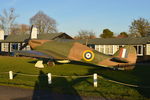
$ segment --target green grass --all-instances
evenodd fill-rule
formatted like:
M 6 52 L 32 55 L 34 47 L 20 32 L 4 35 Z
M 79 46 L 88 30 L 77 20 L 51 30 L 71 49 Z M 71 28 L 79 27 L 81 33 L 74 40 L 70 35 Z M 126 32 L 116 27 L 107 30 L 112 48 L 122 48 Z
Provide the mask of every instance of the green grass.
M 95 96 L 109 98 L 135 100 L 150 100 L 150 89 L 140 88 L 134 88 L 125 86 L 110 82 L 106 80 L 98 78 L 98 87 L 96 88 L 93 87 L 93 81 L 92 77 L 87 78 L 61 77 L 52 77 L 52 84 L 50 85 L 47 84 L 47 78 L 46 74 L 48 73 L 52 73 L 52 75 L 60 75 L 60 76 L 64 75 L 71 76 L 86 75 L 90 75 L 94 73 L 97 73 L 102 76 L 110 79 L 130 84 L 134 84 L 142 86 L 149 86 L 150 88 L 150 64 L 136 65 L 135 69 L 130 71 L 118 71 L 104 68 L 83 63 L 77 62 L 72 62 L 68 64 L 56 64 L 56 66 L 52 67 L 48 67 L 48 66 L 43 69 L 39 69 L 34 67 L 34 65 L 36 61 L 37 60 L 32 58 L 6 57 L 0 57 L 0 84 L 10 85 L 22 87 L 26 87 L 36 89 L 46 89 L 52 92 L 62 93 L 67 94 L 72 94 L 88 96 Z M 11 70 L 16 73 L 13 80 L 9 80 L 8 78 L 8 74 L 1 74 L 1 72 L 6 72 L 10 71 Z M 20 73 L 36 75 L 40 75 L 38 76 L 31 77 L 27 76 L 22 76 L 18 74 Z

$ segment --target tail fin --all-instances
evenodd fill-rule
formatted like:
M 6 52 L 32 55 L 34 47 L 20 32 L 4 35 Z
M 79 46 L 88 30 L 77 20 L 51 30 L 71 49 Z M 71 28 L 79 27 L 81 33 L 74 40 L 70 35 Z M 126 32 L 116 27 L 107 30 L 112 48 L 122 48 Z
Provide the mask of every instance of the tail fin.
M 135 48 L 132 46 L 127 46 L 120 48 L 114 55 L 114 57 L 118 57 L 119 58 L 124 59 L 130 62 L 136 62 L 137 56 Z
M 127 58 L 128 56 L 128 50 L 125 48 L 121 48 L 119 52 L 119 57 L 122 58 Z

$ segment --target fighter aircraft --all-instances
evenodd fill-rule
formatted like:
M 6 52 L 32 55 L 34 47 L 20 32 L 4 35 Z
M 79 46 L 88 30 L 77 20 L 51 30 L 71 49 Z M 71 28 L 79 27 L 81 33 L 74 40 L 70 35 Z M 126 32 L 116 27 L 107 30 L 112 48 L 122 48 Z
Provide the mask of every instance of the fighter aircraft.
M 18 51 L 17 50 L 16 55 L 22 55 L 36 57 L 50 59 L 63 63 L 64 62 L 74 61 L 78 61 L 92 64 L 105 67 L 113 68 L 122 70 L 130 68 L 127 66 L 131 66 L 135 64 L 137 59 L 136 52 L 135 48 L 132 46 L 126 46 L 122 48 L 121 48 L 112 56 L 101 53 L 87 46 L 77 42 L 73 41 L 66 41 L 46 40 L 42 40 L 32 39 L 34 40 L 29 40 L 28 43 L 30 46 L 32 50 L 33 51 Z
M 29 44 L 33 51 L 24 51 L 24 53 L 22 52 L 16 52 L 17 55 L 27 55 L 27 54 L 31 56 L 37 57 L 50 59 L 54 59 L 60 61 L 60 62 L 64 60 L 70 60 L 84 62 L 94 64 L 100 66 L 113 68 L 117 68 L 119 69 L 123 68 L 127 68 L 127 67 L 132 65 L 136 63 L 137 56 L 136 55 L 136 51 L 134 47 L 132 46 L 126 46 L 122 48 L 121 48 L 112 56 L 106 55 L 99 52 L 95 50 L 77 42 L 69 41 L 71 42 L 64 42 L 45 40 L 31 40 L 30 39 Z

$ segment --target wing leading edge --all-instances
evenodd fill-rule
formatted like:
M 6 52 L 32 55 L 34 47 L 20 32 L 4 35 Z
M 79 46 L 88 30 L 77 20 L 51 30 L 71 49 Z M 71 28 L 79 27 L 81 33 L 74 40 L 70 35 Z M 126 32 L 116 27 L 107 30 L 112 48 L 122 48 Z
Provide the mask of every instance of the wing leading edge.
M 31 51 L 15 51 L 15 56 L 20 56 L 21 55 L 22 56 L 33 57 L 46 58 L 51 58 L 51 57 L 41 52 L 35 51 L 29 50 Z

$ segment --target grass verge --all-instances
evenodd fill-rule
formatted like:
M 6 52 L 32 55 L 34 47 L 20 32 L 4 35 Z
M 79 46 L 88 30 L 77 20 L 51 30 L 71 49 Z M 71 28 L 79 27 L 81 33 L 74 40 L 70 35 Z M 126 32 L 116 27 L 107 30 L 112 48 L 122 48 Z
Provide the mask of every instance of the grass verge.
M 87 75 L 91 75 L 94 73 L 96 73 L 104 77 L 114 80 L 127 83 L 130 84 L 136 84 L 142 86 L 149 86 L 150 88 L 150 80 L 148 76 L 150 75 L 149 70 L 150 72 L 150 64 L 136 65 L 135 69 L 130 71 L 118 71 L 91 65 L 78 62 L 72 62 L 68 64 L 56 64 L 56 66 L 52 67 L 48 67 L 48 66 L 43 69 L 38 69 L 34 67 L 34 63 L 36 62 L 36 59 L 31 58 L 7 57 L 0 57 L 0 84 L 10 85 L 23 87 L 35 89 L 45 89 L 54 92 L 66 94 L 71 94 L 88 96 L 92 96 L 108 98 L 120 99 L 137 100 L 148 100 L 150 99 L 149 94 L 150 94 L 150 90 L 149 89 L 141 88 L 134 88 L 121 85 L 115 83 L 109 82 L 106 80 L 98 78 L 98 87 L 96 88 L 93 87 L 93 81 L 92 77 L 85 78 L 65 77 L 52 77 L 52 84 L 50 85 L 47 84 L 47 73 L 52 73 L 52 75 L 58 75 L 62 76 L 65 75 L 70 76 Z M 13 80 L 9 80 L 8 78 L 8 74 L 1 74 L 1 72 L 6 72 L 10 71 L 11 70 L 16 73 Z M 37 75 L 39 75 L 31 77 L 32 76 L 25 76 L 19 75 L 19 73 Z

